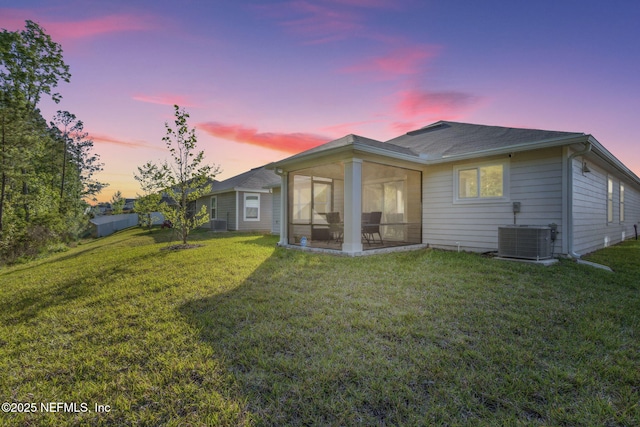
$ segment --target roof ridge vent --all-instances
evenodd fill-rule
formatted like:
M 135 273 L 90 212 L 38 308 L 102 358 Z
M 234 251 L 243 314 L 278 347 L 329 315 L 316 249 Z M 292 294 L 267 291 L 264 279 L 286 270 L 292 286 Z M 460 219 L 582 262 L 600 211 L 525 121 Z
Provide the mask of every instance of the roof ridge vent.
M 420 134 L 429 131 L 436 130 L 443 127 L 448 126 L 446 122 L 442 121 L 440 121 L 430 125 L 420 128 L 419 129 L 407 132 L 406 135 L 412 136 Z

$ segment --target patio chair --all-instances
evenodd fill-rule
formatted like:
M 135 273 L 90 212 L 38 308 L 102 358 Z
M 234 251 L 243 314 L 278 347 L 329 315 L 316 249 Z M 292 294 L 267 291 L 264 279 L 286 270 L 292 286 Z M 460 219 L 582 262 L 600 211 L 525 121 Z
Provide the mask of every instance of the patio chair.
M 380 231 L 380 226 L 382 214 L 383 213 L 378 211 L 365 214 L 363 213 L 362 230 L 362 234 L 365 239 L 370 246 L 372 242 L 376 243 L 374 234 L 378 234 L 381 245 L 383 242 Z M 365 215 L 368 217 L 365 223 Z
M 344 229 L 344 224 L 340 221 L 340 212 L 330 212 L 326 214 L 326 218 L 329 226 L 329 237 L 328 242 L 335 239 L 336 242 L 342 242 L 343 235 Z

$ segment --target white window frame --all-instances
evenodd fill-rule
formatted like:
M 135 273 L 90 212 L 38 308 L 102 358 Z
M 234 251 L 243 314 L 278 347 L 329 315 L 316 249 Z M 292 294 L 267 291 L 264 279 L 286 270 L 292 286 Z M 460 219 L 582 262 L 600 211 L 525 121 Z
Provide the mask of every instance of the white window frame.
M 614 218 L 613 211 L 613 179 L 610 175 L 607 178 L 607 205 L 606 203 L 607 209 L 607 223 L 609 224 L 613 223 L 613 216 Z
M 246 221 L 260 221 L 260 204 L 261 202 L 260 197 L 260 193 L 244 193 L 243 201 L 244 199 L 243 208 L 243 220 Z M 255 197 L 253 196 L 257 197 L 257 218 L 255 218 L 247 217 L 247 201 L 248 197 Z
M 217 196 L 212 196 L 210 202 L 210 219 L 212 220 L 216 220 L 217 218 Z M 215 210 L 213 206 L 215 200 Z M 215 216 L 214 213 L 214 209 L 215 211 Z
M 509 167 L 509 161 L 501 159 L 499 160 L 457 165 L 453 166 L 453 204 L 493 203 L 500 202 L 510 202 Z M 480 197 L 479 190 L 481 186 L 480 177 L 480 169 L 489 166 L 502 166 L 503 171 L 502 182 L 502 196 L 498 197 Z M 459 197 L 459 185 L 460 179 L 459 175 L 461 171 L 471 170 L 476 168 L 478 171 L 478 195 L 474 197 Z
M 622 224 L 625 220 L 625 187 L 623 182 L 620 182 L 619 187 L 619 220 Z

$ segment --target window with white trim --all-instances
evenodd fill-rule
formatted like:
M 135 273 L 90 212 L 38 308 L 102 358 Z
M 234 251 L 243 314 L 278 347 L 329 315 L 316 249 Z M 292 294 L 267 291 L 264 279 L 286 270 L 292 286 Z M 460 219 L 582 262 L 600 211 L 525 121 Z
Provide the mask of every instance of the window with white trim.
M 607 222 L 612 224 L 613 220 L 613 179 L 610 177 L 608 177 L 607 188 Z
M 458 166 L 454 168 L 455 196 L 455 200 L 459 202 L 468 201 L 488 201 L 492 199 L 507 199 L 507 182 L 506 180 L 508 163 L 503 161 L 466 166 Z
M 624 222 L 625 218 L 625 200 L 624 198 L 625 194 L 624 189 L 625 191 L 624 185 L 621 181 L 619 189 L 620 191 L 619 219 L 621 223 Z
M 210 208 L 210 219 L 213 220 L 217 219 L 217 196 L 213 196 L 211 197 Z
M 244 221 L 260 221 L 260 193 L 244 193 Z

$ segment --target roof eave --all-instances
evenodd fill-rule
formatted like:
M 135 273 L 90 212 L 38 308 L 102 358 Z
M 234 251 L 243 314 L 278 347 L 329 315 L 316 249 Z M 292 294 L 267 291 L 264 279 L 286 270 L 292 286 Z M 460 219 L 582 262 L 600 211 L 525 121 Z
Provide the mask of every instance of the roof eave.
M 270 190 L 267 189 L 266 186 L 264 186 L 259 188 L 243 187 L 235 187 L 234 186 L 233 191 L 240 192 L 245 192 L 266 193 L 270 193 Z
M 306 162 L 336 154 L 339 154 L 353 150 L 352 144 L 336 147 L 299 156 L 297 155 L 278 161 L 269 164 L 264 167 L 267 169 L 273 170 L 280 169 L 287 169 L 291 166 L 299 163 Z
M 430 159 L 427 157 L 421 159 L 424 164 L 436 164 L 477 158 L 532 150 L 556 147 L 578 143 L 583 143 L 589 140 L 590 135 L 582 134 L 575 134 L 577 135 L 566 136 L 539 141 L 525 143 L 496 148 L 475 151 L 456 155 L 444 156 L 437 158 Z
M 351 152 L 353 153 L 357 152 L 375 155 L 379 155 L 395 159 L 413 162 L 420 162 L 420 158 L 415 155 L 405 154 L 396 152 L 380 147 L 375 147 L 365 144 L 356 142 L 347 145 L 328 149 L 293 158 L 286 159 L 268 164 L 264 167 L 271 170 L 282 169 L 289 169 L 290 167 L 300 163 L 304 163 L 318 159 L 334 155 L 338 155 Z
M 608 163 L 621 172 L 634 182 L 636 185 L 640 186 L 640 178 L 612 154 L 601 144 L 591 135 L 587 135 L 589 136 L 588 142 L 592 144 L 592 151 Z

